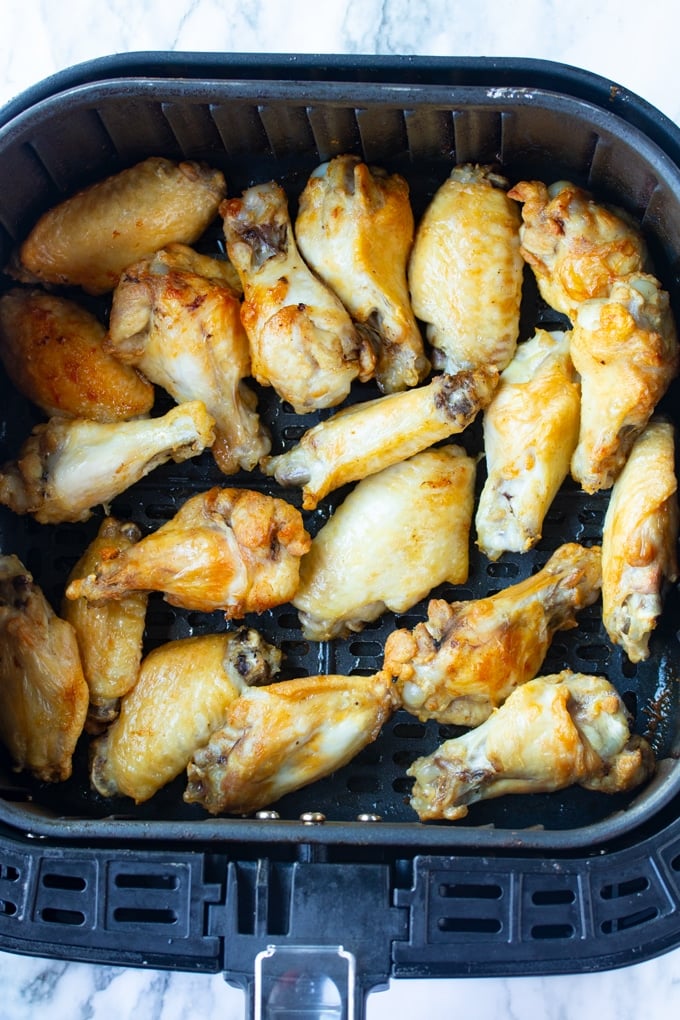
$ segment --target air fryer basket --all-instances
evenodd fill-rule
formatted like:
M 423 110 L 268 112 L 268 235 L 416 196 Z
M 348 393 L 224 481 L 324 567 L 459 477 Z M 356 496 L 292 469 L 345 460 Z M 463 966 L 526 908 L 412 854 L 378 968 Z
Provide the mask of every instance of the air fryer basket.
M 598 604 L 580 614 L 578 628 L 556 635 L 542 671 L 575 670 L 609 675 L 621 692 L 638 731 L 650 739 L 660 763 L 657 777 L 638 794 L 609 797 L 574 788 L 557 794 L 507 798 L 473 806 L 464 824 L 420 824 L 408 804 L 407 766 L 457 730 L 397 713 L 377 740 L 343 770 L 274 804 L 278 818 L 213 818 L 182 800 L 182 778 L 139 807 L 122 798 L 106 801 L 88 789 L 86 738 L 78 748 L 72 780 L 49 786 L 13 773 L 4 753 L 0 758 L 0 934 L 6 948 L 173 967 L 223 969 L 233 977 L 248 974 L 255 954 L 272 942 L 313 942 L 319 938 L 314 919 L 330 895 L 339 919 L 323 944 L 355 937 L 359 944 L 376 924 L 385 944 L 361 949 L 361 985 L 368 987 L 387 976 L 583 969 L 627 963 L 642 940 L 651 956 L 676 941 L 680 832 L 674 821 L 680 782 L 678 591 L 672 588 L 647 661 L 634 667 L 606 638 Z M 572 69 L 535 61 L 230 58 L 190 55 L 136 55 L 91 63 L 44 83 L 9 105 L 0 119 L 0 258 L 3 264 L 40 213 L 78 188 L 153 154 L 203 160 L 225 172 L 230 195 L 272 177 L 285 186 L 293 206 L 312 168 L 336 154 L 351 151 L 408 178 L 416 219 L 455 161 L 498 163 L 509 179 L 571 179 L 630 212 L 642 225 L 659 275 L 677 311 L 680 294 L 680 134 L 659 113 L 616 85 Z M 531 574 L 565 541 L 599 543 L 608 494 L 587 496 L 567 481 L 549 512 L 541 542 L 533 552 L 489 563 L 471 542 L 470 580 L 463 587 L 444 586 L 433 593 L 452 600 L 485 596 Z M 425 615 L 426 601 L 400 617 L 388 614 L 349 639 L 320 645 L 303 639 L 295 610 L 287 605 L 247 621 L 285 652 L 284 677 L 330 672 L 370 674 L 380 667 L 386 635 L 396 626 L 411 626 Z M 67 574 L 98 526 L 99 515 L 85 525 L 44 526 L 4 511 L 0 515 L 0 548 L 19 555 L 57 608 Z M 195 460 L 158 469 L 112 503 L 112 512 L 151 531 L 171 517 L 190 494 L 224 482 L 208 452 Z M 173 638 L 225 629 L 221 614 L 188 613 L 151 596 L 145 650 Z M 0 455 L 9 459 L 38 417 L 3 377 Z M 288 448 L 309 424 L 266 390 L 258 390 L 261 413 L 272 429 L 274 450 Z M 527 272 L 521 334 L 561 322 L 541 302 Z M 228 480 L 281 495 L 299 506 L 299 495 L 256 473 Z M 345 494 L 341 490 L 304 518 L 314 533 Z M 479 421 L 458 439 L 473 453 L 482 448 Z M 222 243 L 216 226 L 199 243 L 203 251 L 219 251 Z M 663 412 L 677 419 L 676 387 L 664 399 Z M 356 387 L 352 400 L 376 395 L 369 385 Z

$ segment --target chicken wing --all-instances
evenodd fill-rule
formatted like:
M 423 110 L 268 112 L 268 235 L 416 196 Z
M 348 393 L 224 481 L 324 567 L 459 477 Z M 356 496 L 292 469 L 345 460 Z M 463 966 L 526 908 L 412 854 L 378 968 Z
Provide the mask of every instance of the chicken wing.
M 490 365 L 504 370 L 513 356 L 518 338 L 523 269 L 519 246 L 520 207 L 508 197 L 506 180 L 487 166 L 465 164 L 455 167 L 433 198 L 418 225 L 408 268 L 408 277 L 414 313 L 427 324 L 426 335 L 433 347 L 433 363 L 436 369 L 450 373 Z
M 120 700 L 136 683 L 142 655 L 142 644 L 146 620 L 147 594 L 135 592 L 115 602 L 90 602 L 85 599 L 63 600 L 62 615 L 73 626 L 77 639 L 84 673 L 89 689 L 89 706 L 86 724 L 88 732 L 98 732 L 116 717 Z M 142 533 L 135 524 L 107 517 L 102 521 L 97 535 L 71 571 L 67 583 L 95 572 L 102 563 L 139 541 Z
M 381 390 L 389 394 L 421 383 L 430 369 L 422 338 L 411 307 L 406 274 L 406 267 L 414 236 L 414 222 L 407 181 L 399 174 L 388 175 L 383 169 L 369 166 L 353 155 L 340 155 L 318 168 L 310 177 L 300 197 L 295 229 L 297 243 L 306 262 L 340 298 L 352 317 L 359 331 L 371 339 L 377 358 L 375 377 Z
M 580 387 L 569 355 L 569 334 L 537 330 L 535 336 L 519 346 L 516 355 L 501 375 L 498 389 L 484 414 L 483 428 L 487 475 L 480 497 L 475 520 L 478 546 L 491 560 L 497 560 L 505 551 L 524 552 L 540 541 L 545 516 L 558 490 L 569 473 L 571 457 L 578 441 L 580 413 Z
M 230 708 L 224 726 L 213 734 L 207 745 L 195 752 L 188 768 L 188 784 L 183 798 L 190 803 L 200 803 L 211 813 L 249 814 L 276 801 L 285 794 L 309 784 L 341 768 L 377 737 L 382 726 L 396 707 L 389 682 L 381 677 L 325 675 L 284 681 L 268 686 L 248 689 Z
M 83 673 L 76 637 L 71 625 L 56 615 L 31 575 L 15 555 L 0 556 L 0 736 L 8 749 L 17 771 L 28 770 L 43 782 L 65 781 L 72 773 L 72 756 L 84 725 L 88 702 L 88 689 Z
M 652 420 L 637 440 L 621 473 L 614 484 L 604 522 L 602 544 L 602 592 L 604 625 L 612 641 L 622 646 L 631 661 L 638 662 L 648 658 L 650 636 L 661 613 L 665 585 L 678 579 L 677 549 L 678 519 L 677 480 L 675 475 L 674 430 L 670 423 Z
M 23 445 L 17 460 L 5 464 L 0 471 L 0 502 L 19 514 L 31 513 L 40 523 L 74 522 L 88 520 L 95 506 L 107 503 L 156 467 L 170 460 L 180 462 L 198 454 L 214 440 L 213 421 L 199 400 L 174 408 L 162 417 L 106 424 L 84 420 L 52 418 L 48 423 L 36 426 Z
M 20 281 L 81 286 L 87 293 L 100 294 L 112 290 L 125 267 L 173 242 L 194 243 L 217 215 L 219 204 L 227 194 L 224 176 L 220 171 L 192 161 L 176 162 L 161 157 L 151 157 L 79 192 L 45 213 L 32 229 L 7 270 Z
M 94 315 L 73 301 L 35 289 L 14 288 L 0 297 L 0 356 L 8 376 L 16 388 L 49 416 L 59 415 L 105 422 L 124 420 L 145 415 L 151 410 L 154 400 L 154 387 L 133 368 L 123 364 L 104 349 L 105 328 Z
M 451 445 L 423 452 L 359 482 L 312 541 L 311 550 L 301 560 L 300 585 L 292 602 L 299 612 L 304 637 L 322 642 L 359 630 L 386 610 L 403 613 L 445 580 L 457 585 L 467 581 L 469 560 L 468 546 L 474 495 L 475 461 L 461 448 Z
M 583 302 L 576 313 L 571 339 L 571 354 L 574 365 L 581 378 L 581 416 L 579 440 L 571 462 L 572 477 L 589 493 L 610 487 L 622 468 L 634 442 L 649 420 L 657 404 L 678 372 L 679 348 L 668 296 L 653 276 L 638 274 L 616 282 L 611 288 L 609 297 Z
M 574 542 L 559 547 L 541 570 L 524 580 L 486 598 L 450 604 L 440 599 L 430 600 L 427 621 L 418 623 L 413 630 L 401 629 L 392 632 L 386 640 L 383 670 L 396 680 L 404 708 L 422 720 L 433 718 L 442 723 L 477 726 L 520 685 L 537 675 L 555 632 L 575 626 L 575 613 L 598 599 L 601 583 L 601 553 L 599 547 L 585 548 Z
M 97 571 L 67 585 L 66 598 L 84 597 L 93 601 L 123 598 L 133 591 L 161 591 L 170 604 L 203 612 L 222 610 L 227 618 L 238 618 L 250 612 L 257 613 L 290 600 L 298 587 L 300 558 L 309 548 L 311 540 L 304 528 L 300 512 L 283 500 L 251 490 L 217 487 L 189 498 L 171 520 L 133 546 L 102 562 Z
M 522 204 L 521 254 L 533 271 L 541 295 L 548 305 L 571 318 L 581 302 L 593 298 L 606 297 L 616 280 L 628 274 L 643 271 L 647 265 L 647 250 L 640 231 L 624 214 L 595 201 L 589 193 L 567 181 L 558 181 L 549 186 L 539 181 L 520 181 L 507 194 Z
M 125 363 L 136 366 L 148 379 L 164 388 L 177 402 L 200 399 L 215 420 L 215 441 L 211 449 L 218 465 L 225 474 L 254 469 L 261 457 L 269 452 L 271 443 L 256 411 L 257 396 L 244 380 L 250 373 L 250 355 L 248 341 L 240 319 L 240 299 L 228 284 L 229 274 L 226 263 L 195 253 L 186 245 L 173 245 L 125 269 L 113 296 L 107 348 Z
M 300 414 L 335 405 L 345 399 L 355 378 L 366 380 L 374 374 L 375 358 L 370 343 L 358 335 L 348 313 L 337 296 L 311 272 L 301 257 L 294 236 L 285 193 L 276 182 L 250 187 L 240 199 L 227 200 L 220 205 L 228 254 L 241 279 L 244 293 L 242 320 L 250 342 L 253 377 L 263 385 L 270 386 Z
M 144 658 L 136 686 L 123 698 L 119 717 L 105 733 L 92 743 L 91 784 L 103 797 L 126 795 L 139 803 L 146 801 L 186 768 L 194 752 L 207 743 L 213 733 L 224 725 L 231 705 L 250 684 L 268 683 L 279 670 L 281 654 L 254 630 L 241 629 L 224 633 L 196 636 L 172 641 L 153 650 Z
M 313 509 L 325 495 L 344 484 L 364 478 L 424 450 L 438 441 L 462 432 L 490 400 L 498 379 L 497 370 L 481 368 L 473 372 L 460 372 L 454 376 L 443 375 L 435 377 L 430 384 L 349 406 L 306 431 L 298 443 L 285 453 L 263 459 L 260 466 L 266 475 L 273 476 L 282 486 L 301 486 L 303 490 L 303 509 Z
M 654 754 L 644 738 L 630 733 L 628 713 L 614 686 L 605 678 L 565 671 L 531 680 L 513 692 L 503 706 L 477 728 L 443 743 L 433 754 L 416 760 L 406 774 L 415 778 L 410 803 L 422 821 L 465 818 L 470 803 L 511 794 L 554 792 L 574 784 L 599 792 L 616 793 L 631 790 L 643 783 L 655 770 Z

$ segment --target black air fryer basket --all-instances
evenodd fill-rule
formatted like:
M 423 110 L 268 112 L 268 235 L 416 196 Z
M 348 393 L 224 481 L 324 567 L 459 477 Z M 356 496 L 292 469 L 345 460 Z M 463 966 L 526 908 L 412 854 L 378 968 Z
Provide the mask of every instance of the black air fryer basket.
M 598 604 L 580 613 L 578 628 L 556 636 L 541 673 L 567 668 L 610 676 L 659 759 L 658 775 L 637 794 L 611 797 L 574 788 L 558 794 L 512 797 L 475 805 L 464 822 L 420 824 L 408 803 L 407 766 L 451 734 L 451 729 L 398 712 L 375 742 L 337 774 L 284 798 L 265 818 L 212 817 L 183 801 L 181 778 L 139 807 L 124 798 L 106 801 L 89 790 L 85 737 L 69 782 L 50 786 L 15 773 L 0 751 L 0 946 L 6 950 L 94 962 L 216 972 L 247 989 L 251 1004 L 264 1018 L 277 996 L 323 986 L 342 1016 L 362 1016 L 365 994 L 390 978 L 595 971 L 649 958 L 680 943 L 680 748 L 678 592 L 672 589 L 646 661 L 634 667 L 605 637 Z M 625 209 L 642 224 L 656 268 L 677 312 L 680 297 L 680 130 L 656 110 L 618 85 L 573 68 L 533 60 L 265 57 L 157 53 L 102 59 L 57 75 L 12 101 L 0 114 L 0 252 L 2 265 L 42 212 L 81 187 L 152 155 L 200 159 L 224 171 L 231 196 L 258 181 L 278 179 L 294 203 L 313 168 L 334 155 L 350 151 L 408 178 L 416 219 L 455 162 L 498 163 L 510 179 L 571 180 Z M 248 621 L 285 652 L 284 676 L 373 672 L 381 666 L 385 638 L 395 625 L 411 626 L 426 615 L 426 601 L 401 617 L 388 614 L 353 637 L 326 645 L 303 640 L 295 610 L 287 605 Z M 598 544 L 608 495 L 586 497 L 573 483 L 565 483 L 548 516 L 541 542 L 533 552 L 490 563 L 471 545 L 470 578 L 464 587 L 445 586 L 433 593 L 452 600 L 484 596 L 530 575 L 564 540 Z M 44 526 L 4 511 L 0 515 L 0 551 L 19 555 L 57 609 L 69 571 L 98 527 L 99 516 L 84 525 Z M 190 494 L 224 482 L 208 453 L 191 462 L 159 468 L 114 502 L 112 512 L 151 531 L 167 520 Z M 187 613 L 151 596 L 144 650 L 171 639 L 225 628 L 222 615 Z M 9 460 L 37 420 L 35 411 L 2 379 L 1 457 Z M 271 428 L 275 451 L 289 447 L 309 424 L 267 392 L 260 391 L 260 411 Z M 527 273 L 522 336 L 556 321 L 538 298 Z M 299 500 L 295 490 L 280 492 L 258 473 L 228 480 Z M 304 518 L 314 533 L 339 496 Z M 480 448 L 478 422 L 459 438 L 473 452 Z M 217 228 L 201 240 L 203 251 L 219 249 Z M 677 418 L 677 390 L 664 400 L 663 411 Z M 359 386 L 352 400 L 376 394 Z

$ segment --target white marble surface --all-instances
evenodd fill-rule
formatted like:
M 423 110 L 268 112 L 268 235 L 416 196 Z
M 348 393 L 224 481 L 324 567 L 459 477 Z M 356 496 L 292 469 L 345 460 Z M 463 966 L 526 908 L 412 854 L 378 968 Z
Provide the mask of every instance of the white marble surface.
M 680 90 L 677 86 L 678 45 L 674 29 L 676 0 L 653 0 L 643 9 L 615 0 L 572 0 L 568 5 L 554 0 L 465 0 L 241 0 L 238 4 L 226 0 L 71 0 L 65 5 L 45 0 L 0 0 L 0 104 L 52 72 L 90 58 L 132 50 L 192 50 L 273 52 L 530 56 L 556 60 L 597 72 L 638 93 L 671 118 L 680 122 Z M 368 1020 L 422 1017 L 438 1020 L 458 1014 L 488 1020 L 534 1017 L 544 1020 L 631 1020 L 642 1012 L 660 1019 L 677 1016 L 680 1004 L 680 948 L 656 959 L 619 971 L 562 977 L 393 982 L 389 989 L 369 996 Z M 158 1020 L 240 1020 L 244 1011 L 243 995 L 216 977 L 67 963 L 0 953 L 0 1019 L 29 1020 L 44 1014 L 55 1020 L 118 1020 L 122 1017 L 143 1017 Z

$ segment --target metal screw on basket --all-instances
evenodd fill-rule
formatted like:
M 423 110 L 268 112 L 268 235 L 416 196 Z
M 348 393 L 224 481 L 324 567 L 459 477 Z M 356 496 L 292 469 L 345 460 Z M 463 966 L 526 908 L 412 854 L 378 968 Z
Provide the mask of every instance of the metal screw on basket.
M 278 812 L 274 810 L 260 810 L 255 813 L 255 818 L 262 820 L 277 820 L 281 817 Z
M 311 825 L 322 824 L 326 821 L 326 817 L 323 813 L 315 811 L 308 811 L 300 814 L 300 820 L 306 825 Z
M 379 814 L 367 812 L 369 813 L 361 813 L 358 815 L 356 820 L 360 822 L 378 822 L 382 821 L 382 817 Z

